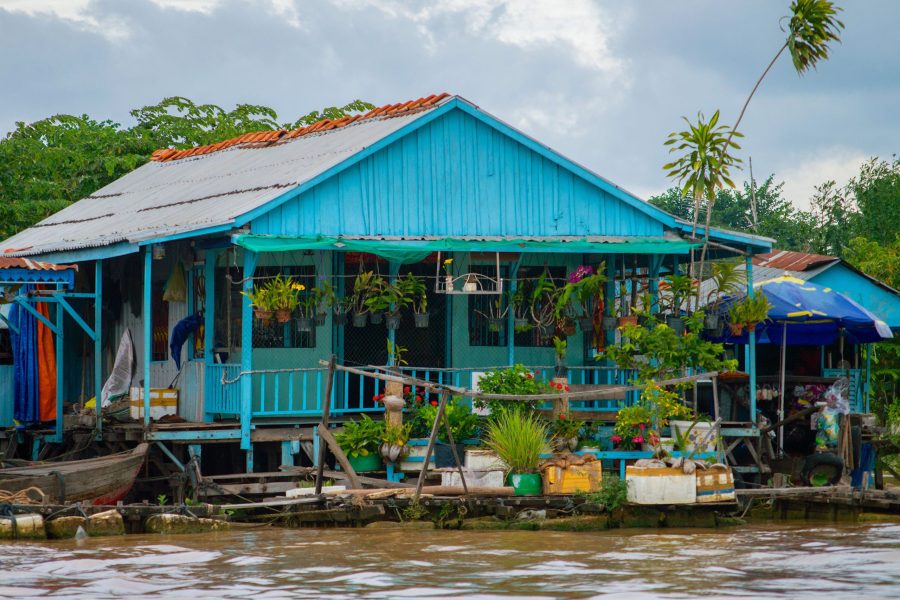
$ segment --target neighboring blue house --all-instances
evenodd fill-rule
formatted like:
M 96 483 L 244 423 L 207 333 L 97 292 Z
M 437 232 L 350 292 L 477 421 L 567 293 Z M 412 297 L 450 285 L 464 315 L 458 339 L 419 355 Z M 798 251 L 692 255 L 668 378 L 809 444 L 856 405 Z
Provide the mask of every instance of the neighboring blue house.
M 294 427 L 317 420 L 322 410 L 323 370 L 318 361 L 334 353 L 347 364 L 385 364 L 387 339 L 407 348 L 408 370 L 428 378 L 469 386 L 472 372 L 507 364 L 553 365 L 554 355 L 548 334 L 517 330 L 511 310 L 499 321 L 487 320 L 497 295 L 443 294 L 439 288 L 444 277 L 436 253 L 453 258 L 452 274 L 502 277 L 505 290 L 528 285 L 543 273 L 560 280 L 578 265 L 607 266 L 607 298 L 615 298 L 620 285 L 653 293 L 659 276 L 685 263 L 692 246 L 690 226 L 557 153 L 459 97 L 441 94 L 291 131 L 262 132 L 190 150 L 158 150 L 151 162 L 0 244 L 3 255 L 79 264 L 78 278 L 63 320 L 62 403 L 97 395 L 125 328 L 134 336 L 138 365 L 133 384 L 145 389 L 173 387 L 179 389 L 179 416 L 197 425 L 176 430 L 145 421 L 147 440 L 239 440 L 252 469 L 254 444 L 264 426 Z M 327 320 L 310 330 L 254 322 L 250 301 L 239 293 L 278 273 L 293 275 L 309 289 L 328 280 L 343 295 L 361 270 L 374 270 L 389 278 L 411 272 L 427 284 L 430 316 L 428 328 L 416 328 L 409 313 L 396 332 L 378 324 L 357 328 Z M 568 330 L 570 375 L 575 382 L 611 382 L 611 369 L 592 360 L 597 334 Z M 335 414 L 372 410 L 373 381 L 341 377 L 332 399 Z M 772 239 L 714 228 L 715 257 L 770 252 Z M 174 325 L 197 312 L 205 325 L 186 343 L 180 374 L 172 360 L 169 342 Z M 183 300 L 163 301 L 164 288 L 178 269 L 184 269 L 187 292 Z M 91 316 L 93 293 L 102 297 L 99 323 Z M 298 449 L 288 436 L 282 439 L 285 461 Z

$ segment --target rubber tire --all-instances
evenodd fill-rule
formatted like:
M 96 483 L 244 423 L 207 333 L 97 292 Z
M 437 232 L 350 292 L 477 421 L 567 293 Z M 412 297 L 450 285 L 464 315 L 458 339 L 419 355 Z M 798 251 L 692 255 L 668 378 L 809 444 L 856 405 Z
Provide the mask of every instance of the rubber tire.
M 844 462 L 838 455 L 831 453 L 815 453 L 806 458 L 801 474 L 804 485 L 809 486 L 813 486 L 811 479 L 817 469 L 830 467 L 833 472 L 829 480 L 827 485 L 832 486 L 836 485 L 842 478 L 844 466 Z

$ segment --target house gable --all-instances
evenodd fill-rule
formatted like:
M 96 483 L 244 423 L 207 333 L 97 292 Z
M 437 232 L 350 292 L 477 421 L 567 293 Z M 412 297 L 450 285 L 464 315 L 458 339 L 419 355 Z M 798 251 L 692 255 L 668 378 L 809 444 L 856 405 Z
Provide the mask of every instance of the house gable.
M 393 142 L 286 201 L 273 203 L 273 207 L 249 221 L 253 234 L 416 237 L 425 236 L 511 236 L 522 237 L 589 236 L 662 236 L 664 223 L 647 210 L 623 199 L 621 189 L 597 184 L 565 164 L 565 160 L 504 132 L 504 125 L 492 126 L 489 117 L 479 118 L 468 105 L 461 104 L 397 138 Z

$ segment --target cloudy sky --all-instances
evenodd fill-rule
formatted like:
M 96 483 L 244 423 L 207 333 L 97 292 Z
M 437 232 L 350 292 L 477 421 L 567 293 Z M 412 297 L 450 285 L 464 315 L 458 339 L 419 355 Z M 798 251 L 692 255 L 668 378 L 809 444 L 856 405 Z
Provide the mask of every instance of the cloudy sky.
M 660 166 L 668 157 L 662 143 L 667 133 L 681 127 L 680 116 L 722 109 L 723 119 L 732 122 L 755 80 L 783 42 L 778 19 L 787 13 L 789 0 L 505 0 L 0 0 L 0 132 L 10 131 L 17 120 L 31 121 L 56 113 L 84 114 L 129 123 L 128 111 L 175 94 L 228 107 L 243 101 L 273 106 L 285 122 L 315 109 L 358 98 L 382 105 L 443 91 L 454 92 L 644 198 L 669 187 Z M 830 60 L 800 79 L 785 56 L 777 63 L 752 103 L 743 124 L 745 157 L 752 156 L 756 178 L 775 172 L 793 203 L 806 207 L 813 185 L 828 179 L 847 180 L 867 156 L 889 157 L 900 149 L 900 3 L 895 0 L 838 0 L 846 29 Z

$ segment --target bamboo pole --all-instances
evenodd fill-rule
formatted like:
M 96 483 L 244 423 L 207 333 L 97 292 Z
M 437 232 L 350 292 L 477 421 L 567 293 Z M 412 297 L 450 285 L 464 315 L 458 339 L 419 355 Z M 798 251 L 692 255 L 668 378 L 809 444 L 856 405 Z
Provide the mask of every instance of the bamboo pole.
M 443 416 L 443 419 L 452 453 L 459 473 L 462 486 L 466 493 L 468 493 L 468 489 L 462 465 L 451 429 L 448 415 L 445 409 Z M 427 458 L 425 463 L 427 466 Z
M 329 423 L 331 400 L 332 391 L 336 361 L 336 356 L 333 353 L 328 363 L 328 372 L 325 390 L 322 404 L 323 408 L 321 425 L 327 429 Z M 324 444 L 320 443 L 319 446 L 315 490 L 315 495 L 321 494 L 322 489 L 324 465 L 326 453 Z
M 421 493 L 424 484 L 425 476 L 433 450 L 439 426 L 442 420 L 448 397 L 448 392 L 442 391 L 440 397 L 437 412 L 432 428 L 422 467 L 419 474 L 414 498 L 417 501 Z

